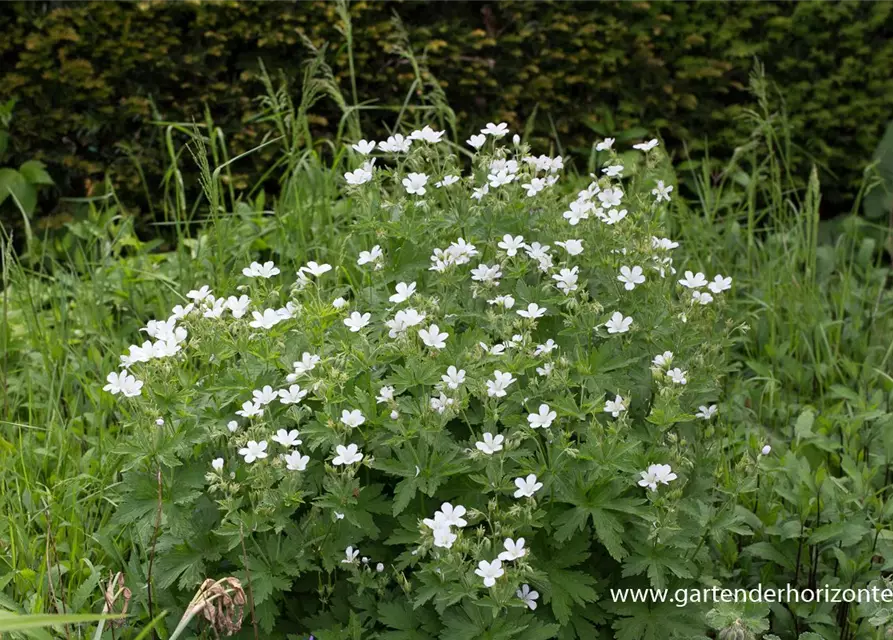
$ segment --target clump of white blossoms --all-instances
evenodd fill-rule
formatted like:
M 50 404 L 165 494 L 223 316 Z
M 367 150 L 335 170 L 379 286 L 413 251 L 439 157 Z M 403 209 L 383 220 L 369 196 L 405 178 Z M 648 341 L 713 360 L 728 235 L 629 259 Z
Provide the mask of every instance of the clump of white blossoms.
M 430 127 L 351 144 L 339 179 L 350 209 L 325 236 L 265 261 L 246 260 L 231 280 L 189 290 L 167 319 L 150 320 L 142 332 L 152 339 L 131 346 L 103 388 L 122 406 L 122 421 L 138 435 L 132 468 L 149 475 L 149 503 L 154 505 L 156 471 L 176 488 L 176 514 L 197 514 L 223 533 L 196 549 L 211 576 L 214 563 L 242 566 L 240 534 L 253 558 L 281 553 L 293 562 L 289 569 L 270 569 L 279 595 L 305 571 L 329 574 L 318 582 L 391 600 L 407 597 L 417 607 L 474 607 L 484 614 L 568 626 L 572 614 L 596 596 L 588 585 L 611 578 L 598 574 L 608 557 L 631 576 L 644 576 L 655 548 L 677 558 L 702 545 L 680 521 L 724 498 L 705 493 L 712 486 L 698 429 L 721 429 L 720 386 L 729 326 L 721 315 L 732 278 L 687 268 L 679 278 L 672 253 L 680 248 L 661 224 L 678 195 L 659 171 L 667 160 L 655 139 L 626 149 L 610 138 L 597 145 L 598 171 L 584 184 L 564 174 L 566 159 L 534 153 L 504 123 L 489 123 L 466 141 L 474 156 L 466 165 L 445 141 L 446 132 Z M 189 550 L 196 545 L 166 513 L 160 540 Z M 563 593 L 560 581 L 570 571 L 584 586 L 576 600 Z M 358 553 L 373 548 L 376 564 Z M 321 586 L 320 602 L 335 593 Z M 155 509 L 146 511 L 151 532 Z

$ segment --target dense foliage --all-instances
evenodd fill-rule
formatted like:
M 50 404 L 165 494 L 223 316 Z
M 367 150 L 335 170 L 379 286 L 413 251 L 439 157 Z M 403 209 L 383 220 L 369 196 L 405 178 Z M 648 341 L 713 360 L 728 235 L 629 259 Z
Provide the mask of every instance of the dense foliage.
M 820 167 L 823 182 L 838 201 L 846 193 L 852 194 L 886 120 L 893 97 L 893 50 L 891 2 L 701 3 L 642 2 L 590 3 L 355 2 L 349 44 L 329 53 L 335 76 L 350 104 L 371 102 L 364 114 L 367 132 L 379 135 L 381 120 L 402 106 L 416 76 L 391 21 L 393 11 L 402 17 L 411 47 L 442 86 L 461 123 L 485 116 L 534 127 L 542 145 L 554 144 L 559 153 L 588 157 L 593 130 L 604 137 L 636 129 L 659 132 L 676 151 L 698 147 L 708 138 L 720 154 L 741 140 L 740 113 L 748 106 L 747 77 L 754 55 L 764 60 L 771 76 L 784 88 L 801 160 L 810 155 Z M 12 132 L 12 165 L 38 158 L 68 193 L 87 193 L 108 168 L 129 193 L 141 192 L 144 177 L 153 186 L 171 161 L 162 123 L 213 120 L 225 134 L 231 157 L 255 145 L 268 129 L 253 98 L 261 91 L 258 60 L 294 79 L 308 53 L 303 41 L 344 43 L 344 24 L 334 3 L 34 3 L 4 6 L 0 14 L 0 86 L 4 95 L 18 98 Z M 335 130 L 342 115 L 332 104 L 316 110 L 316 133 Z M 266 163 L 261 155 L 236 167 L 235 183 L 242 184 Z

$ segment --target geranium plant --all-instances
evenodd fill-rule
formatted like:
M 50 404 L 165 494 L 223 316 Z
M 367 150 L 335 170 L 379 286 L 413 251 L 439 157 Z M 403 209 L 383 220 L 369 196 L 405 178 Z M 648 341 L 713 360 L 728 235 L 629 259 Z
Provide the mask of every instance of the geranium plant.
M 130 525 L 145 554 L 140 570 L 157 590 L 176 584 L 190 594 L 205 578 L 236 574 L 246 589 L 253 626 L 267 636 L 312 632 L 321 638 L 589 638 L 607 624 L 622 638 L 666 637 L 663 616 L 674 618 L 676 630 L 698 633 L 707 628 L 703 610 L 641 603 L 613 604 L 606 596 L 608 587 L 694 585 L 711 581 L 703 571 L 714 536 L 744 528 L 731 506 L 759 463 L 758 450 L 740 460 L 722 460 L 720 390 L 733 323 L 722 316 L 731 277 L 673 263 L 676 242 L 664 236 L 672 193 L 667 162 L 656 139 L 617 154 L 610 140 L 598 144 L 599 171 L 575 197 L 564 183 L 562 157 L 536 156 L 502 124 L 491 123 L 467 141 L 472 165 L 464 167 L 441 131 L 425 128 L 379 142 L 360 140 L 347 151 L 351 167 L 343 173 L 352 231 L 268 260 L 250 261 L 223 282 L 198 283 L 166 319 L 148 321 L 145 341 L 132 347 L 106 382 L 132 435 L 118 521 Z

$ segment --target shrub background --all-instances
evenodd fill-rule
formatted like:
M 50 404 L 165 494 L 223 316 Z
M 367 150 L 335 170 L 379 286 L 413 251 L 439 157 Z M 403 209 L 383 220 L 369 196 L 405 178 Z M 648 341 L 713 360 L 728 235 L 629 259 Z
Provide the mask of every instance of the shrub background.
M 745 88 L 755 55 L 765 63 L 769 76 L 783 91 L 803 163 L 811 156 L 824 169 L 822 179 L 831 208 L 853 194 L 893 105 L 893 2 L 699 3 L 642 2 L 484 3 L 357 2 L 351 5 L 358 97 L 384 107 L 403 104 L 414 75 L 410 64 L 393 53 L 392 14 L 401 16 L 414 49 L 441 84 L 463 127 L 489 118 L 506 120 L 516 129 L 536 108 L 536 134 L 559 141 L 562 151 L 586 155 L 595 137 L 635 127 L 660 131 L 677 153 L 709 140 L 714 153 L 728 153 L 744 127 L 738 116 L 752 101 Z M 334 2 L 54 3 L 8 4 L 0 8 L 0 85 L 4 96 L 18 98 L 5 166 L 36 158 L 46 161 L 63 194 L 82 194 L 109 169 L 119 189 L 134 193 L 140 189 L 135 157 L 153 185 L 167 166 L 161 129 L 150 121 L 205 121 L 205 108 L 228 136 L 232 156 L 257 144 L 268 125 L 251 118 L 260 110 L 255 99 L 262 91 L 257 60 L 299 82 L 302 62 L 309 56 L 300 36 L 305 33 L 315 44 L 333 43 L 329 58 L 345 95 L 350 95 L 348 58 Z M 334 131 L 340 115 L 333 104 L 316 106 L 319 129 Z M 395 112 L 364 111 L 367 135 L 377 135 Z M 252 174 L 254 158 L 236 166 L 242 177 Z

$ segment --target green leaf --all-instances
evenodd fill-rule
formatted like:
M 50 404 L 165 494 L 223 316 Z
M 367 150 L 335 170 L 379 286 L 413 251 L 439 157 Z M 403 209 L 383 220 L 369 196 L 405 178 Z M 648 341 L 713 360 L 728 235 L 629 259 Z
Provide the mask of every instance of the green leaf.
M 0 611 L 0 633 L 17 632 L 33 629 L 71 624 L 79 624 L 96 622 L 104 620 L 120 620 L 126 616 L 120 615 L 72 614 L 36 614 L 22 615 L 4 611 Z
M 863 211 L 866 218 L 876 220 L 890 215 L 893 210 L 893 120 L 888 125 L 873 155 L 872 162 L 877 164 L 872 169 L 868 169 L 866 173 L 873 171 L 879 180 L 864 197 L 863 204 Z
M 560 569 L 553 567 L 547 570 L 551 588 L 550 604 L 555 617 L 563 624 L 567 624 L 571 617 L 573 605 L 584 605 L 588 602 L 594 602 L 599 598 L 593 587 L 596 583 L 596 579 L 581 571 Z
M 33 185 L 46 185 L 51 186 L 55 184 L 51 177 L 45 170 L 45 165 L 41 162 L 36 160 L 32 160 L 24 163 L 19 167 L 19 171 L 26 180 Z
M 8 198 L 12 199 L 17 209 L 19 205 L 26 215 L 33 213 L 37 203 L 37 191 L 22 174 L 15 170 L 10 168 L 0 169 L 0 205 Z

